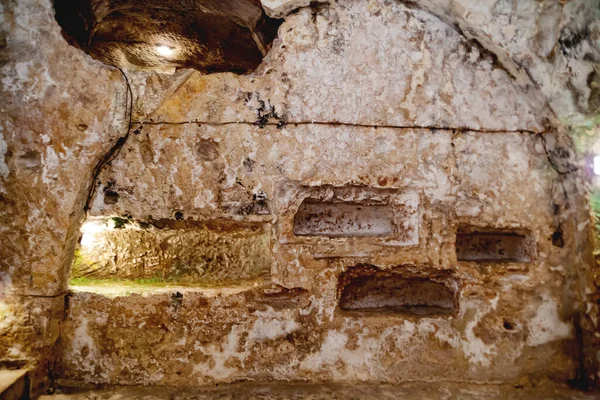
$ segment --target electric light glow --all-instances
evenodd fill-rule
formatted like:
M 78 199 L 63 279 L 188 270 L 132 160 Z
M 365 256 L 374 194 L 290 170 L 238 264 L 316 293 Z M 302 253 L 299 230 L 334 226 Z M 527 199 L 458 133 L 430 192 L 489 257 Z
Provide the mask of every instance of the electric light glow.
M 163 56 L 168 57 L 172 56 L 174 54 L 174 50 L 173 48 L 166 45 L 159 45 L 157 46 L 156 47 L 156 51 L 159 55 Z
M 593 159 L 593 171 L 595 175 L 600 175 L 600 156 L 595 156 Z
M 89 220 L 84 222 L 81 227 L 80 231 L 82 232 L 81 245 L 83 247 L 89 247 L 93 245 L 96 241 L 96 235 L 106 231 L 114 229 L 115 225 L 114 221 L 111 219 L 103 219 L 101 220 Z

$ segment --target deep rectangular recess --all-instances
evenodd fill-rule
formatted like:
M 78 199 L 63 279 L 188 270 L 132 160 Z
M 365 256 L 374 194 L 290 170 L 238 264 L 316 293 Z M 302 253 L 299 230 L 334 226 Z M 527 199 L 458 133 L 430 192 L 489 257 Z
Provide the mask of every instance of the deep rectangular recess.
M 72 285 L 88 285 L 108 282 L 159 286 L 164 284 L 197 285 L 230 285 L 263 279 L 270 275 L 271 261 L 269 242 L 269 229 L 262 223 L 243 223 L 227 221 L 209 221 L 205 222 L 166 220 L 144 223 L 122 219 L 120 224 L 109 223 L 113 219 L 95 218 L 87 221 L 82 228 L 82 235 L 71 270 L 70 279 Z
M 385 313 L 406 314 L 420 316 L 454 315 L 457 307 L 457 285 L 453 285 L 448 281 L 438 277 L 416 276 L 407 276 L 397 273 L 375 269 L 371 267 L 361 267 L 351 269 L 340 278 L 338 290 L 339 296 L 339 306 L 341 310 L 365 313 Z

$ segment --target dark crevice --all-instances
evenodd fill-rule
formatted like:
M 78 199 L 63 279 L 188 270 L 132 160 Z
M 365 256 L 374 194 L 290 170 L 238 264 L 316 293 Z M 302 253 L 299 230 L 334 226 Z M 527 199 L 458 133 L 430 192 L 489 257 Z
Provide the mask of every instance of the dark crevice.
M 516 329 L 516 324 L 512 322 L 508 321 L 505 320 L 503 323 L 503 328 L 508 331 L 512 331 Z
M 541 88 L 538 82 L 533 77 L 528 69 L 515 60 L 512 61 L 526 74 L 526 75 L 528 79 L 533 86 L 537 91 L 539 93 L 543 93 Z M 546 103 L 545 101 L 546 107 L 546 109 L 549 110 L 555 121 L 559 120 L 554 110 L 547 101 Z M 553 125 L 548 121 L 546 121 L 546 124 L 550 126 Z
M 518 130 L 501 130 L 461 127 L 435 126 L 399 125 L 377 124 L 363 124 L 334 121 L 330 122 L 324 121 L 286 121 L 283 123 L 280 121 L 276 123 L 272 122 L 261 122 L 260 124 L 255 121 L 229 121 L 217 122 L 193 120 L 187 121 L 133 121 L 133 125 L 182 125 L 191 124 L 211 126 L 246 125 L 250 125 L 262 127 L 273 126 L 280 128 L 291 125 L 295 126 L 304 125 L 329 126 L 340 126 L 365 128 L 400 129 L 418 129 L 436 131 L 448 130 L 449 131 L 454 131 L 458 133 L 472 132 L 481 133 L 517 133 L 538 134 L 543 135 L 545 132 L 524 129 Z
M 575 373 L 575 377 L 567 382 L 569 386 L 582 391 L 589 391 L 593 384 L 587 373 L 585 363 L 586 357 L 584 356 L 585 342 L 584 334 L 579 315 L 573 321 L 576 345 L 573 351 L 575 352 L 574 357 L 578 361 Z
M 459 25 L 456 23 L 452 25 L 459 34 L 461 36 L 472 46 L 476 47 L 484 57 L 486 54 L 490 59 L 494 67 L 502 70 L 508 74 L 512 79 L 518 81 L 518 77 L 516 76 L 507 68 L 500 62 L 497 54 L 487 48 L 476 38 L 471 34 L 469 38 L 463 30 Z
M 268 17 L 259 2 L 252 0 L 234 0 L 189 2 L 185 4 L 175 0 L 164 1 L 161 5 L 127 0 L 118 2 L 82 0 L 77 2 L 66 0 L 54 0 L 55 17 L 67 42 L 108 65 L 116 65 L 125 68 L 160 71 L 174 69 L 191 68 L 208 73 L 219 72 L 250 73 L 258 67 L 269 50 L 283 20 Z M 173 54 L 162 54 L 155 49 L 159 44 L 173 48 Z
M 540 138 L 545 155 L 550 166 L 557 173 L 558 181 L 564 200 L 564 208 L 566 209 L 570 208 L 568 192 L 565 183 L 565 176 L 577 171 L 579 168 L 571 166 L 567 161 L 566 169 L 562 170 L 557 164 L 553 158 L 552 151 L 549 150 L 544 135 L 538 134 Z M 550 238 L 553 245 L 559 248 L 563 248 L 565 245 L 565 241 L 563 223 L 559 216 L 561 213 L 561 205 L 555 202 L 553 206 L 554 208 L 553 212 L 554 216 L 554 231 Z M 561 150 L 558 155 L 562 154 L 564 159 L 568 157 L 568 153 L 564 154 Z
M 546 140 L 544 136 L 543 135 L 539 135 L 547 158 L 552 168 L 560 175 L 567 175 L 573 172 L 577 172 L 579 168 L 575 166 L 575 167 L 568 164 L 566 170 L 561 170 L 553 159 L 550 151 L 548 150 Z
M 558 40 L 559 47 L 562 53 L 566 57 L 570 57 L 572 50 L 579 46 L 582 42 L 586 40 L 590 37 L 590 33 L 589 26 L 584 26 L 582 30 L 576 31 L 573 30 L 568 27 L 563 28 L 560 33 L 560 36 Z
M 564 176 L 569 174 L 578 170 L 578 168 L 574 168 L 567 164 L 567 170 L 561 170 L 553 159 L 552 155 L 547 146 L 546 137 L 545 139 L 544 135 L 539 134 L 544 151 L 547 159 L 551 167 L 558 175 L 559 182 L 563 193 L 564 199 L 568 207 L 569 199 L 568 193 L 564 181 Z M 555 233 L 560 232 L 560 239 L 563 243 L 564 247 L 564 240 L 562 234 L 562 226 L 559 224 Z M 553 244 L 555 242 L 553 234 Z
M 92 175 L 92 181 L 88 193 L 84 207 L 84 212 L 87 212 L 90 208 L 90 204 L 95 193 L 97 184 L 96 184 L 98 177 L 106 165 L 112 161 L 120 152 L 130 135 L 133 124 L 132 120 L 133 106 L 133 94 L 128 77 L 122 69 L 117 67 L 125 79 L 126 87 L 125 110 L 126 114 L 125 115 L 127 122 L 127 130 L 125 135 L 119 138 L 116 142 L 101 158 L 94 168 Z
M 10 295 L 21 297 L 41 298 L 46 298 L 50 299 L 58 297 L 63 296 L 69 293 L 68 289 L 67 291 L 65 291 L 55 295 L 48 295 L 28 294 L 12 294 Z

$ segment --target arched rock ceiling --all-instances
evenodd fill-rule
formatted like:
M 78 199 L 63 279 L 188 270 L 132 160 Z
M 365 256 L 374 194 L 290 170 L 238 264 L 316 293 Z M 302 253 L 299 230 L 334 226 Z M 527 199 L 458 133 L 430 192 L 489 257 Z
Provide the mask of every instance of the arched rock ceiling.
M 256 72 L 250 75 L 183 73 L 161 81 L 133 75 L 132 84 L 147 95 L 134 112 L 136 121 L 175 122 L 189 121 L 223 123 L 245 122 L 265 124 L 323 123 L 403 127 L 456 128 L 503 131 L 512 130 L 544 131 L 553 118 L 539 92 L 533 88 L 519 88 L 513 79 L 497 62 L 492 54 L 469 42 L 456 30 L 429 12 L 394 1 L 384 3 L 364 1 L 342 0 L 329 6 L 313 9 L 306 7 L 286 16 L 273 47 Z
M 571 125 L 597 125 L 600 111 L 600 0 L 574 0 L 570 1 L 548 0 L 543 1 L 533 0 L 413 0 L 408 3 L 433 13 L 453 26 L 467 38 L 476 41 L 483 47 L 494 54 L 505 69 L 511 73 L 522 86 L 537 86 L 560 121 Z M 267 14 L 275 18 L 283 18 L 295 9 L 313 4 L 310 0 L 261 0 Z
M 131 69 L 158 71 L 172 71 L 177 68 L 194 68 L 202 72 L 251 72 L 260 64 L 270 47 L 282 18 L 302 7 L 316 7 L 318 2 L 307 0 L 189 0 L 179 1 L 139 0 L 55 0 L 56 17 L 74 44 L 82 48 L 94 57 L 107 63 Z M 412 0 L 405 3 L 434 14 L 455 28 L 460 34 L 491 53 L 520 86 L 528 92 L 538 92 L 549 105 L 559 121 L 569 125 L 594 127 L 600 120 L 600 0 L 545 1 L 531 0 L 510 1 L 506 0 Z M 174 49 L 174 55 L 167 57 L 157 54 L 156 45 L 166 45 Z
M 76 0 L 55 0 L 56 18 L 68 40 L 74 45 L 83 49 L 93 57 L 108 64 L 135 70 L 168 71 L 177 68 L 194 68 L 203 72 L 219 72 L 228 71 L 240 73 L 250 72 L 258 66 L 267 52 L 281 22 L 266 16 L 258 0 Z M 174 54 L 164 55 L 157 53 L 156 46 L 168 46 Z

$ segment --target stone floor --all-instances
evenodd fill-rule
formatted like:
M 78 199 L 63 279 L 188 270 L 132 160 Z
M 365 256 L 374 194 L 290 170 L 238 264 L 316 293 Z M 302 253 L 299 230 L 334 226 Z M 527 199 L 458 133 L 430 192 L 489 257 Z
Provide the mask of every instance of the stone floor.
M 257 384 L 245 383 L 225 385 L 218 387 L 191 389 L 181 389 L 154 387 L 122 387 L 98 390 L 64 390 L 51 395 L 40 396 L 40 400 L 154 400 L 162 399 L 177 400 L 206 400 L 210 399 L 231 400 L 298 400 L 302 399 L 311 400 L 339 399 L 348 400 L 394 399 L 415 400 L 477 400 L 482 399 L 539 400 L 583 400 L 600 399 L 600 393 L 586 393 L 575 391 L 566 387 L 546 385 L 534 388 L 516 388 L 512 386 L 483 385 L 444 383 L 424 383 L 397 385 L 320 385 L 298 384 Z

